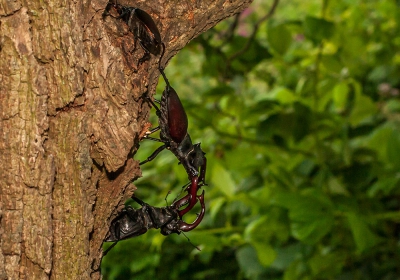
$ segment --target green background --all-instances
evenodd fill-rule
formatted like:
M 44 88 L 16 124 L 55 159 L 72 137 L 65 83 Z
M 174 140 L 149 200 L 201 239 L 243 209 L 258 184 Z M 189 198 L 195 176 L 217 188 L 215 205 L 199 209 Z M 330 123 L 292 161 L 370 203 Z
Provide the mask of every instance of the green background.
M 257 22 L 269 12 L 272 2 L 260 0 L 254 2 L 240 17 L 228 19 L 193 41 L 174 57 L 166 69 L 166 74 L 182 101 L 189 117 L 189 132 L 194 142 L 200 142 L 208 160 L 206 195 L 207 214 L 201 225 L 187 235 L 193 244 L 200 247 L 200 252 L 182 235 L 163 236 L 156 230 L 120 243 L 103 259 L 102 274 L 108 279 L 400 279 L 400 90 L 400 1 L 359 1 L 355 0 L 329 1 L 280 1 L 272 17 L 260 23 L 256 36 L 247 49 L 241 51 L 248 42 Z M 135 182 L 139 188 L 137 196 L 154 206 L 164 206 L 167 193 L 172 192 L 167 199 L 170 204 L 187 181 L 187 175 L 171 152 L 165 150 L 153 161 L 143 166 L 143 178 Z M 144 160 L 161 144 L 144 140 L 134 159 Z M 195 220 L 197 208 L 183 218 L 188 222 Z M 161 78 L 156 97 L 160 98 L 164 85 Z M 152 124 L 158 124 L 153 110 Z

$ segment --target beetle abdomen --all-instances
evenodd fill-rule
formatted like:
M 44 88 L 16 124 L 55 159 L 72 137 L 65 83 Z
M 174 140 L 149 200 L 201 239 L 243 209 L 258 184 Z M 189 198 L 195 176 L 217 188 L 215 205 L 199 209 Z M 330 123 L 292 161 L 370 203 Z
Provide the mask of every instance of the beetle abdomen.
M 187 133 L 188 125 L 188 119 L 186 113 L 180 100 L 175 90 L 171 86 L 166 88 L 167 93 L 164 92 L 163 94 L 168 94 L 167 102 L 168 106 L 168 122 L 169 132 L 172 139 L 177 143 L 181 143 Z

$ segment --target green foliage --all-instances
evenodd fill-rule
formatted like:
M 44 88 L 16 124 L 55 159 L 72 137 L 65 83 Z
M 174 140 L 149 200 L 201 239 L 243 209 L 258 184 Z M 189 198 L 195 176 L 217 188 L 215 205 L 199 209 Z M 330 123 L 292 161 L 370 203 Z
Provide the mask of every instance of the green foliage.
M 400 98 L 400 5 L 394 1 L 281 1 L 273 16 L 261 25 L 253 42 L 249 48 L 237 54 L 246 44 L 256 22 L 269 12 L 271 1 L 256 1 L 239 19 L 236 31 L 232 35 L 227 31 L 234 20 L 230 18 L 198 38 L 182 50 L 166 69 L 167 76 L 182 100 L 189 116 L 189 131 L 194 141 L 201 141 L 208 160 L 206 195 L 207 213 L 201 225 L 188 235 L 192 243 L 202 248 L 200 253 L 182 236 L 163 237 L 154 230 L 143 236 L 121 242 L 104 260 L 103 272 L 106 279 L 330 279 L 397 279 L 400 274 L 400 211 Z M 152 205 L 165 206 L 164 198 L 170 189 L 175 197 L 188 179 L 184 171 L 170 152 L 164 151 L 156 160 L 144 166 L 143 179 L 135 183 L 140 187 L 137 195 Z M 142 159 L 149 155 L 159 144 L 144 142 L 135 159 Z M 184 217 L 187 222 L 196 218 L 192 212 Z

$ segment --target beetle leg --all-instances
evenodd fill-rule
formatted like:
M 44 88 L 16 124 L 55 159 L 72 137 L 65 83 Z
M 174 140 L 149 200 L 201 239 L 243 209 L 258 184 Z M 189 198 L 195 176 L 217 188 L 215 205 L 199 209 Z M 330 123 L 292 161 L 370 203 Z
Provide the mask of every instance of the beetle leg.
M 118 239 L 117 241 L 116 241 L 112 244 L 103 252 L 103 256 L 102 257 L 106 256 L 111 249 L 115 246 L 116 246 L 119 241 Z
M 162 140 L 157 138 L 149 137 L 145 135 L 143 138 L 145 139 L 154 141 L 159 142 L 165 143 L 166 142 Z
M 102 257 L 106 256 L 111 249 L 115 246 L 117 245 L 117 244 L 120 240 L 120 230 L 119 223 L 117 223 L 117 225 L 115 227 L 115 234 L 114 232 L 116 239 L 103 253 L 103 256 Z
M 199 197 L 198 195 L 197 198 L 200 202 L 201 206 L 201 212 L 193 223 L 189 224 L 183 221 L 182 220 L 178 221 L 178 226 L 180 231 L 187 232 L 192 230 L 198 226 L 201 222 L 203 218 L 205 213 L 204 194 L 204 189 L 202 193 Z
M 134 36 L 134 47 L 130 52 L 130 54 L 134 53 L 136 51 L 137 47 L 137 40 L 138 40 L 136 36 Z
M 138 62 L 139 65 L 144 63 L 146 61 L 150 59 L 150 57 L 151 57 L 149 52 L 145 51 L 145 53 L 142 58 L 139 59 Z M 142 44 L 141 45 L 143 49 L 145 49 Z M 140 44 L 140 41 L 139 42 Z
M 131 197 L 136 203 L 137 203 L 143 207 L 143 206 L 147 205 L 149 205 L 134 195 Z
M 164 79 L 167 86 L 167 88 L 171 88 L 171 87 L 167 78 L 164 72 L 164 68 L 163 67 L 159 67 L 159 70 Z
M 183 192 L 188 190 L 188 186 L 192 183 L 190 182 L 188 182 L 188 183 L 183 186 L 182 186 L 181 190 L 179 194 L 173 201 L 173 206 L 174 204 L 177 200 L 177 199 L 182 193 Z M 182 206 L 184 205 L 184 204 L 180 206 L 175 209 L 178 209 Z
M 120 19 L 126 16 L 128 14 L 133 12 L 127 9 L 123 9 L 121 10 L 120 8 L 119 12 L 120 10 L 120 15 L 116 18 L 119 19 Z M 119 9 L 117 5 L 113 6 L 115 7 L 118 12 L 118 8 Z
M 107 16 L 110 16 L 116 18 L 110 14 L 109 11 L 112 5 L 113 7 L 113 4 L 109 3 L 108 3 L 102 15 L 103 19 Z
M 151 104 L 155 109 L 156 111 L 161 113 L 159 108 L 158 107 L 154 102 L 149 96 L 146 96 L 146 97 Z M 159 103 L 161 102 L 159 101 L 155 101 Z
M 157 127 L 152 129 L 146 132 L 146 135 L 148 135 L 152 134 L 157 131 L 161 129 L 160 128 L 159 126 Z
M 166 145 L 162 145 L 164 146 L 161 146 L 154 151 L 147 159 L 139 163 L 139 165 L 142 165 L 148 162 L 153 160 L 158 154 L 166 148 Z
M 207 185 L 207 183 L 205 181 L 205 176 L 206 170 L 207 160 L 204 156 L 204 162 L 202 166 L 200 167 L 200 171 L 199 182 L 202 182 L 203 185 Z

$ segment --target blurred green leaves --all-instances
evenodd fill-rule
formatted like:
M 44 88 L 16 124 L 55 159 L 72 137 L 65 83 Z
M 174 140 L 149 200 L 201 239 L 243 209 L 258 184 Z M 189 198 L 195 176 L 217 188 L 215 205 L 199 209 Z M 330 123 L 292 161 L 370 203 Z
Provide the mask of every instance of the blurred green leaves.
M 236 20 L 228 19 L 190 43 L 171 62 L 165 72 L 181 98 L 189 117 L 189 133 L 195 142 L 201 142 L 208 161 L 206 180 L 210 185 L 204 186 L 207 211 L 201 226 L 187 234 L 193 244 L 202 248 L 200 253 L 182 236 L 160 236 L 155 230 L 115 248 L 116 254 L 105 258 L 105 279 L 122 279 L 122 274 L 141 279 L 266 279 L 397 279 L 399 274 L 400 252 L 398 239 L 400 223 L 400 7 L 396 1 L 293 1 L 281 0 L 272 18 L 260 24 L 253 42 L 246 47 L 256 22 L 267 14 L 271 6 L 270 1 L 257 1 Z M 165 206 L 164 197 L 170 189 L 172 201 L 188 179 L 183 169 L 169 152 L 165 151 L 155 160 L 143 166 L 144 178 L 136 182 L 139 188 L 137 195 L 152 205 Z M 135 158 L 142 159 L 149 155 L 158 145 L 143 143 Z M 196 216 L 192 213 L 184 218 L 189 222 Z
M 335 27 L 334 23 L 322 18 L 319 18 L 311 16 L 306 16 L 306 17 L 303 24 L 304 32 L 305 36 L 311 40 L 315 44 L 319 44 L 324 40 L 330 39 L 333 35 L 334 33 Z
M 270 21 L 268 24 L 267 37 L 269 45 L 273 52 L 279 55 L 283 55 L 286 53 L 290 46 L 292 41 L 292 35 L 290 31 L 286 26 L 284 23 L 274 24 L 274 21 Z
M 226 197 L 230 198 L 234 195 L 235 191 L 235 184 L 232 178 L 230 173 L 221 165 L 217 163 L 213 163 L 212 175 L 211 180 L 212 184 L 218 187 L 221 193 L 223 193 Z
M 363 220 L 361 216 L 354 213 L 348 213 L 347 216 L 351 231 L 356 245 L 357 251 L 358 253 L 362 253 L 366 250 L 372 247 L 377 244 L 379 240 L 378 236 L 371 231 L 368 226 Z
M 319 200 L 310 196 L 304 196 L 292 193 L 284 193 L 275 195 L 274 203 L 289 210 L 289 217 L 291 221 L 291 230 L 293 237 L 294 237 L 308 244 L 315 244 L 330 231 L 333 225 L 334 221 L 332 205 L 325 196 L 324 200 Z

